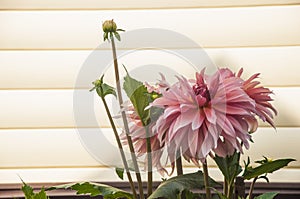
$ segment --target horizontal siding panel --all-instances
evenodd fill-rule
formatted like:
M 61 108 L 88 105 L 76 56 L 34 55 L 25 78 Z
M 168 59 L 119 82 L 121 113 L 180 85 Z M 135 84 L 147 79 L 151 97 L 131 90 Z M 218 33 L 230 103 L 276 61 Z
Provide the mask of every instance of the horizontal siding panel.
M 58 167 L 84 167 L 92 165 L 100 165 L 97 161 L 93 159 L 81 144 L 79 137 L 77 134 L 76 129 L 42 129 L 36 130 L 30 129 L 32 130 L 0 130 L 0 137 L 1 135 L 0 146 L 1 149 L 0 154 L 1 158 L 0 163 L 0 169 L 12 167 L 16 168 L 21 167 L 29 168 Z
M 0 79 L 0 89 L 39 89 L 80 88 L 91 88 L 91 82 L 100 76 L 104 71 L 105 65 L 101 61 L 101 57 L 111 57 L 111 51 L 106 50 L 102 51 L 12 51 L 0 51 L 0 64 L 1 68 Z M 264 85 L 273 86 L 300 86 L 299 74 L 300 52 L 300 46 L 295 47 L 281 47 L 259 48 L 235 48 L 213 49 L 206 49 L 205 51 L 216 66 L 223 67 L 228 67 L 235 71 L 242 67 L 244 68 L 245 78 L 257 72 L 261 73 L 261 80 Z M 155 64 L 164 66 L 188 77 L 194 77 L 195 68 L 188 62 L 171 53 L 177 51 L 174 49 L 169 52 L 157 50 L 141 50 L 125 55 L 124 54 L 130 51 L 122 50 L 118 51 L 120 58 L 119 62 L 133 69 L 145 65 Z M 93 65 L 87 64 L 83 64 L 88 60 L 92 59 L 89 55 L 96 52 L 100 60 L 95 60 Z M 179 53 L 195 55 L 199 50 L 191 49 L 182 49 Z M 75 82 L 85 68 L 90 71 L 84 78 L 86 80 Z M 200 62 L 198 66 L 207 66 Z
M 66 168 L 57 168 L 53 169 L 0 169 L 0 184 L 7 185 L 7 184 L 20 183 L 20 175 L 26 183 L 52 183 L 59 184 L 57 183 L 76 182 L 88 181 L 99 182 L 116 182 L 120 180 L 116 174 L 114 168 L 78 168 L 74 169 Z M 300 169 L 284 169 L 274 172 L 273 174 L 269 174 L 268 177 L 271 183 L 276 182 L 285 182 L 289 183 L 293 182 L 298 183 L 300 182 Z M 220 172 L 217 168 L 209 168 L 209 175 L 217 181 L 222 181 L 223 178 Z M 198 170 L 198 168 L 184 168 L 184 173 L 190 173 L 194 172 Z M 162 176 L 157 173 L 153 174 L 154 181 L 161 181 Z M 147 177 L 142 174 L 142 179 L 146 181 Z M 126 176 L 123 177 L 126 178 Z
M 50 128 L 97 127 L 101 126 L 105 127 L 109 126 L 106 114 L 98 96 L 97 97 L 95 92 L 92 93 L 87 90 L 58 90 L 24 90 L 20 91 L 16 90 L 2 90 L 0 93 L 0 108 L 1 112 L 0 119 L 0 128 Z M 299 109 L 300 91 L 300 87 L 296 87 L 292 88 L 271 88 L 275 94 L 274 96 L 275 100 L 274 105 L 280 114 L 275 118 L 275 122 L 278 127 L 300 127 L 300 115 L 299 111 L 294 111 Z M 109 105 L 112 109 L 113 115 L 117 115 L 119 111 L 115 108 L 118 107 L 116 100 L 111 100 L 108 99 Z M 264 126 L 267 124 L 261 124 Z
M 83 63 L 90 53 L 90 51 L 0 51 L 0 66 L 1 64 L 0 83 L 1 89 L 7 89 L 17 88 L 21 89 L 30 88 L 74 88 L 77 76 Z M 86 88 L 90 87 L 94 78 L 90 77 L 91 79 L 83 86 Z
M 0 12 L 0 21 L 2 31 L 0 33 L 0 49 L 94 49 L 102 40 L 101 22 L 107 19 L 115 19 L 119 26 L 127 30 L 127 35 L 134 35 L 134 39 L 127 36 L 119 46 L 129 48 L 135 48 L 143 46 L 142 42 L 144 39 L 144 44 L 152 47 L 179 48 L 187 48 L 191 46 L 185 42 L 178 42 L 178 37 L 170 37 L 160 38 L 153 35 L 156 39 L 152 42 L 146 36 L 138 35 L 128 31 L 143 28 L 155 28 L 171 30 L 186 36 L 190 38 L 202 46 L 207 47 L 230 47 L 255 46 L 300 45 L 300 6 L 277 6 L 273 7 L 259 7 L 229 8 L 165 10 L 107 11 L 36 11 L 4 11 Z
M 283 5 L 296 4 L 300 3 L 300 0 L 247 0 L 243 1 L 233 0 L 190 0 L 183 1 L 177 0 L 160 0 L 159 2 L 154 0 L 150 1 L 129 0 L 125 1 L 117 0 L 108 1 L 100 0 L 73 0 L 71 4 L 69 0 L 46 0 L 42 1 L 36 0 L 2 0 L 0 7 L 0 9 L 16 9 L 20 10 L 27 9 L 133 9 L 174 8 L 183 8 L 216 7 L 241 6 L 245 6 L 276 5 Z
M 104 166 L 109 166 L 113 167 L 122 164 L 120 159 L 119 154 L 112 131 L 109 129 L 81 129 L 78 135 L 78 130 L 74 129 L 51 129 L 45 130 L 37 129 L 35 130 L 0 130 L 1 139 L 0 142 L 0 153 L 1 157 L 0 164 L 0 169 L 26 168 L 45 167 L 51 168 L 60 167 L 82 167 L 87 166 L 91 167 Z M 300 137 L 299 128 L 278 128 L 276 132 L 273 128 L 260 128 L 253 136 L 254 144 L 251 144 L 249 151 L 245 151 L 245 155 L 242 156 L 245 160 L 249 156 L 253 162 L 262 158 L 263 155 L 274 159 L 279 158 L 294 158 L 299 160 L 290 164 L 291 167 L 300 169 L 299 141 Z M 211 160 L 208 165 L 212 166 L 216 166 Z M 277 150 L 279 145 L 281 150 Z M 94 160 L 92 156 L 96 158 Z

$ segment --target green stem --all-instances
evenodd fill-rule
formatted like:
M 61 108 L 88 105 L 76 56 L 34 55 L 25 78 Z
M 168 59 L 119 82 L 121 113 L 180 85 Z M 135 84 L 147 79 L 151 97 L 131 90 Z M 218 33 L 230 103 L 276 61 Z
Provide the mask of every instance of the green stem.
M 229 182 L 228 185 L 228 189 L 227 187 L 228 191 L 228 192 L 226 196 L 228 197 L 226 198 L 233 199 L 234 187 L 234 183 L 233 182 Z
M 256 177 L 255 177 L 252 182 L 249 190 L 249 199 L 252 199 L 253 195 L 254 186 L 258 178 Z
M 182 175 L 183 175 L 183 172 L 182 161 L 180 149 L 177 151 L 177 153 L 176 157 L 178 157 L 176 160 L 176 164 L 177 176 Z
M 211 199 L 211 193 L 209 184 L 209 180 L 208 169 L 206 159 L 205 162 L 201 165 L 203 165 L 204 181 L 206 194 L 206 199 Z
M 143 190 L 142 181 L 139 169 L 135 152 L 132 140 L 129 134 L 129 128 L 128 123 L 125 112 L 123 110 L 121 113 L 127 140 L 128 144 L 131 154 L 131 156 L 136 175 L 140 197 L 142 199 L 144 199 L 144 195 Z M 114 63 L 115 76 L 117 92 L 118 99 L 120 108 L 122 107 L 123 103 L 122 95 L 121 90 L 120 80 L 118 67 L 118 63 L 116 53 L 116 48 L 115 46 L 114 37 L 111 37 L 112 50 Z
M 147 147 L 146 145 L 147 151 L 147 166 L 148 170 L 147 175 L 148 175 L 147 188 L 147 193 L 149 197 L 152 193 L 153 187 L 152 188 L 153 184 L 153 180 L 152 165 L 151 143 L 149 130 L 149 126 L 145 126 L 146 134 L 146 143 Z
M 226 179 L 225 178 L 224 176 L 224 180 L 223 189 L 224 195 L 226 195 L 227 197 L 228 193 L 228 183 Z
M 120 138 L 118 134 L 117 129 L 113 120 L 109 109 L 106 101 L 104 97 L 103 96 L 102 100 L 107 114 L 111 125 L 114 133 L 121 156 L 122 161 L 130 184 L 131 190 L 135 199 L 137 199 L 137 195 L 133 181 L 129 170 L 128 163 L 127 163 L 125 154 L 121 143 Z

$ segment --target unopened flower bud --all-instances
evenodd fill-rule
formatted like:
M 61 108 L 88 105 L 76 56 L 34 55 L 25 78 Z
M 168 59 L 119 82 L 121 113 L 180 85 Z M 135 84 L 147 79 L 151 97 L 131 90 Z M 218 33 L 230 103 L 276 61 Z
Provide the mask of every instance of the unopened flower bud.
M 96 80 L 92 83 L 96 86 L 94 87 L 100 87 L 102 83 L 102 81 L 98 79 L 99 80 Z
M 106 20 L 102 25 L 103 31 L 106 32 L 116 32 L 117 28 L 117 27 L 116 23 L 112 20 Z

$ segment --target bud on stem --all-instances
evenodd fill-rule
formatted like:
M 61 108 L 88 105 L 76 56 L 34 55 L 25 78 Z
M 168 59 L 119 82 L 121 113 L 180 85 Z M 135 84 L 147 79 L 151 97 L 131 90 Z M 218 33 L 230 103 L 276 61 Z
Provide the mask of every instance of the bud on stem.
M 104 41 L 107 40 L 109 40 L 109 36 L 111 40 L 114 35 L 120 42 L 121 39 L 119 34 L 118 31 L 125 31 L 121 29 L 117 29 L 117 25 L 116 24 L 113 20 L 113 19 L 111 20 L 106 20 L 102 25 L 103 31 L 104 33 L 103 38 L 104 36 Z

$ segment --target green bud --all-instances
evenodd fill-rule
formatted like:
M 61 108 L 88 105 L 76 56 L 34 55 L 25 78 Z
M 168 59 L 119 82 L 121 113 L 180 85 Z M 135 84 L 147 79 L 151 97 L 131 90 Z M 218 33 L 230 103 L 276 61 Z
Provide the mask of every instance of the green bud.
M 117 26 L 115 22 L 114 23 L 113 19 L 111 20 L 106 20 L 102 25 L 103 30 L 105 33 L 108 32 L 116 32 L 117 28 Z
M 92 83 L 96 86 L 94 87 L 100 87 L 102 85 L 102 81 L 98 79 L 99 80 L 96 80 Z

